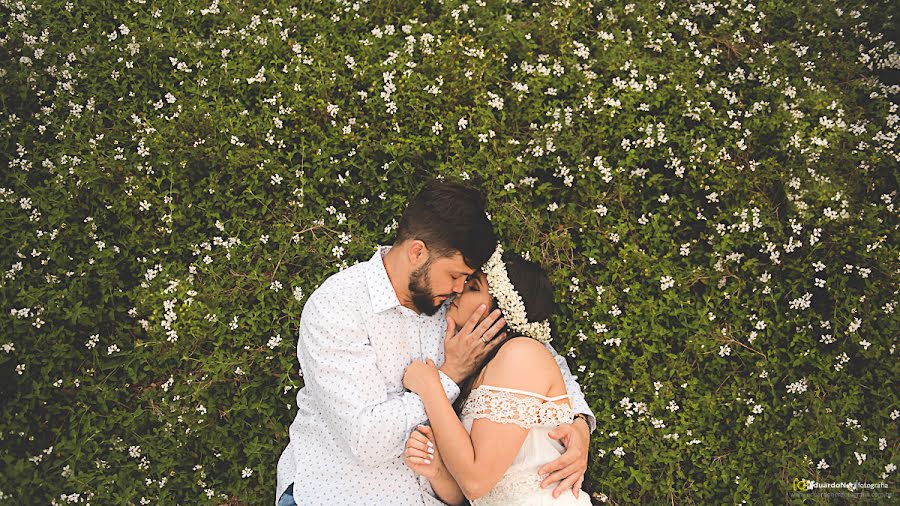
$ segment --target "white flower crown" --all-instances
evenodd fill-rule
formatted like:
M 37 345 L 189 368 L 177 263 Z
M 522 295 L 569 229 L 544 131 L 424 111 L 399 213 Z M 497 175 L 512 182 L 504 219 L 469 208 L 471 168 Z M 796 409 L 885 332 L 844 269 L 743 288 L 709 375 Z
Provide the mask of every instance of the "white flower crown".
M 499 307 L 503 312 L 508 326 L 513 330 L 523 335 L 544 343 L 549 343 L 552 339 L 549 320 L 544 320 L 540 322 L 528 322 L 525 305 L 521 297 L 516 291 L 509 279 L 505 264 L 502 259 L 503 250 L 499 243 L 492 255 L 482 267 L 482 271 L 486 274 L 488 282 L 488 292 L 497 299 Z

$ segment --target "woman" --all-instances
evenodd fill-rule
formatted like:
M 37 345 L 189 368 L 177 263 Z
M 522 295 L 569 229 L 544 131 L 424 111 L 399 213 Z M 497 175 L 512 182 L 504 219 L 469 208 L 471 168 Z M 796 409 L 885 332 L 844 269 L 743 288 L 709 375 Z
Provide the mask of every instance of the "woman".
M 572 422 L 574 414 L 559 368 L 544 344 L 551 340 L 549 319 L 555 309 L 549 278 L 539 266 L 516 255 L 505 254 L 500 245 L 481 270 L 471 277 L 462 294 L 456 297 L 447 314 L 460 327 L 480 304 L 501 309 L 512 337 L 487 357 L 485 364 L 461 385 L 461 392 L 454 410 L 441 386 L 437 369 L 432 361 L 414 361 L 406 370 L 403 385 L 423 399 L 431 427 L 422 426 L 408 440 L 405 456 L 406 462 L 413 470 L 429 479 L 436 494 L 447 504 L 461 504 L 466 498 L 474 505 L 590 505 L 587 493 L 568 490 L 554 500 L 551 487 L 542 490 L 537 470 L 563 453 L 563 446 L 546 435 L 558 425 Z

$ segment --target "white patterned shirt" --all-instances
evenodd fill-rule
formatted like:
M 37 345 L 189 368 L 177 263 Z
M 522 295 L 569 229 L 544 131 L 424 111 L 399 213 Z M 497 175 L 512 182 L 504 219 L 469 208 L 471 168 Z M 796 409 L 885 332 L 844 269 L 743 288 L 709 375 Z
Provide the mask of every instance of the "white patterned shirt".
M 403 455 L 406 440 L 415 427 L 428 419 L 419 396 L 406 390 L 402 383 L 405 370 L 414 359 L 431 358 L 439 367 L 444 361 L 443 341 L 449 300 L 430 318 L 401 305 L 386 272 L 382 258 L 391 246 L 381 246 L 371 258 L 330 276 L 308 297 L 301 314 L 297 352 L 304 383 L 297 395 L 297 414 L 289 430 L 290 442 L 279 459 L 277 467 L 276 501 L 292 482 L 295 500 L 301 506 L 330 505 L 441 505 L 427 480 L 417 475 L 404 464 Z M 548 345 L 561 368 L 567 389 L 573 396 L 575 411 L 588 414 L 592 431 L 596 422 L 564 360 Z M 459 396 L 459 387 L 448 377 L 440 372 L 441 382 L 451 403 Z

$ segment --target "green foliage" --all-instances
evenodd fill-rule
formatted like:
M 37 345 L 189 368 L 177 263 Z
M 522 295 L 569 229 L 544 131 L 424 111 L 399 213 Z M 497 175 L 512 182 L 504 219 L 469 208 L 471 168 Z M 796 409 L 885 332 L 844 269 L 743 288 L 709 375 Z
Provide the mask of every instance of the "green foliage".
M 61 1 L 1 1 L 1 32 L 0 203 L 0 293 L 4 336 L 0 341 L 0 502 L 11 504 L 271 504 L 277 459 L 285 445 L 301 377 L 295 353 L 296 332 L 305 297 L 333 272 L 369 257 L 377 244 L 389 244 L 406 201 L 433 176 L 464 180 L 489 194 L 490 213 L 505 246 L 538 260 L 551 271 L 563 309 L 555 321 L 557 349 L 568 358 L 598 419 L 586 490 L 614 504 L 817 503 L 825 498 L 793 493 L 795 480 L 884 482 L 896 488 L 898 334 L 897 87 L 889 81 L 898 61 L 889 2 L 542 2 L 498 1 L 360 2 L 102 2 L 93 8 Z

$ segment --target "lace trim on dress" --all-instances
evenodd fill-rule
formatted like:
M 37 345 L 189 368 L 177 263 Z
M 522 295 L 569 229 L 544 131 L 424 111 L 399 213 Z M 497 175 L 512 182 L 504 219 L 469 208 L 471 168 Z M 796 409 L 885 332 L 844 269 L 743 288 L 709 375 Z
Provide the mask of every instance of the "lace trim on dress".
M 544 490 L 552 491 L 552 488 L 545 489 L 541 489 L 540 484 L 546 476 L 540 476 L 534 471 L 527 471 L 505 475 L 501 479 L 485 496 L 471 501 L 473 506 L 505 506 L 513 504 L 518 504 L 525 499 L 539 495 Z
M 517 425 L 524 428 L 554 426 L 566 423 L 572 423 L 574 419 L 574 410 L 567 404 L 560 404 L 552 401 L 560 400 L 570 396 L 566 395 L 550 398 L 536 393 L 486 385 L 482 385 L 472 390 L 462 410 L 462 416 L 471 416 L 476 419 L 485 418 L 498 423 L 508 423 Z

